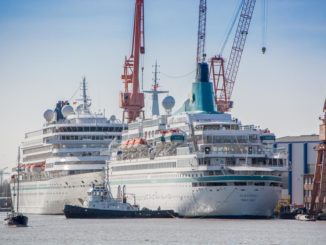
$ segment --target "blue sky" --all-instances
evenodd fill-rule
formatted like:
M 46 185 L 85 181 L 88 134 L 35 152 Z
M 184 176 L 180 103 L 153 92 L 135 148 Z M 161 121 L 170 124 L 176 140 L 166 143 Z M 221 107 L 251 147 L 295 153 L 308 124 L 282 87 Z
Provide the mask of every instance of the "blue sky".
M 122 70 L 124 56 L 129 54 L 131 42 L 134 0 L 28 0 L 0 0 L 0 101 L 1 105 L 0 150 L 0 166 L 13 165 L 16 158 L 17 147 L 27 131 L 39 129 L 43 123 L 43 112 L 49 108 L 53 108 L 57 100 L 71 98 L 84 75 L 89 83 L 89 93 L 93 100 L 93 111 L 106 110 L 106 114 L 121 116 L 121 111 L 118 106 L 118 93 L 123 87 L 120 77 Z M 233 94 L 235 106 L 232 113 L 245 124 L 256 124 L 264 128 L 269 128 L 279 136 L 318 133 L 318 120 L 326 94 L 326 81 L 324 74 L 326 67 L 326 1 L 280 0 L 269 0 L 267 39 L 267 54 L 261 55 L 262 37 L 262 0 L 257 0 L 255 11 Z M 189 94 L 194 74 L 178 78 L 170 78 L 189 73 L 195 69 L 196 39 L 199 0 L 145 0 L 145 30 L 146 46 L 144 84 L 145 88 L 149 87 L 152 80 L 152 66 L 157 58 L 160 66 L 160 81 L 162 88 L 170 90 L 170 94 L 176 98 L 176 107 L 180 106 Z M 239 0 L 208 0 L 207 35 L 207 53 L 208 57 L 218 53 L 225 36 L 226 31 Z M 228 57 L 230 44 L 223 53 Z M 146 99 L 147 111 L 149 111 L 150 100 Z

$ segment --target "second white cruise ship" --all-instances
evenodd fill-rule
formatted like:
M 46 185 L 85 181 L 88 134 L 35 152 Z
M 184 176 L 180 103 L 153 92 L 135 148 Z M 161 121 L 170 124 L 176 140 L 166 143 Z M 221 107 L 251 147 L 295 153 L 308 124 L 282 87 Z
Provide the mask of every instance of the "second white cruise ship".
M 25 134 L 25 138 L 20 147 L 20 158 L 19 165 L 20 175 L 22 179 L 20 183 L 20 211 L 24 213 L 45 214 L 63 214 L 63 209 L 65 204 L 81 204 L 87 197 L 87 191 L 92 184 L 102 183 L 103 179 L 103 170 L 108 159 L 108 146 L 113 139 L 117 141 L 121 140 L 121 133 L 124 125 L 112 115 L 109 120 L 102 114 L 91 113 L 90 108 L 90 100 L 87 95 L 86 82 L 84 77 L 81 88 L 82 94 L 79 105 L 75 108 L 67 101 L 59 101 L 56 105 L 55 110 L 45 110 L 44 117 L 46 121 L 41 130 L 29 132 Z M 13 174 L 11 182 L 11 193 L 15 193 L 17 175 Z M 16 201 L 16 197 L 12 196 L 14 204 Z

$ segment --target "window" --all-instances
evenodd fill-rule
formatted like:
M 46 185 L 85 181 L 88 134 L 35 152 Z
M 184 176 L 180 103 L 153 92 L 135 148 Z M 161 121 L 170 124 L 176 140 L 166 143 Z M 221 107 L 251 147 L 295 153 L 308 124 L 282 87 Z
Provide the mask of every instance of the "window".
M 235 182 L 235 184 L 234 182 L 235 186 L 245 186 L 248 184 L 245 182 Z

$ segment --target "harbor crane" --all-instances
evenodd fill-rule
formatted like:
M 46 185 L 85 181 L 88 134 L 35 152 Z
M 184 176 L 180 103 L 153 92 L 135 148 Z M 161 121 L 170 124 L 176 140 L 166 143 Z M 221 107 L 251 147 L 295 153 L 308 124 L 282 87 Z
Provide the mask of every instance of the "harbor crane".
M 145 51 L 144 24 L 144 0 L 136 0 L 135 5 L 134 24 L 133 28 L 132 49 L 129 58 L 125 57 L 124 69 L 121 78 L 124 84 L 124 91 L 120 93 L 120 106 L 123 110 L 123 121 L 127 120 L 128 123 L 133 121 L 140 116 L 144 117 L 144 113 L 143 109 L 144 105 L 144 93 L 140 92 L 139 85 L 139 76 L 140 56 L 144 55 Z
M 321 141 L 317 147 L 317 161 L 315 167 L 315 172 L 314 174 L 311 195 L 311 202 L 309 210 L 309 214 L 314 214 L 322 212 L 323 209 L 326 209 L 326 100 L 325 100 L 323 109 L 324 115 L 320 119 L 322 122 L 320 126 L 320 132 L 319 137 L 320 141 Z
M 207 6 L 207 0 L 200 0 L 199 7 L 199 11 L 198 28 L 197 47 L 197 54 L 196 58 L 197 64 L 200 63 L 204 62 L 206 57 L 205 51 L 206 31 L 206 26 Z
M 238 10 L 240 14 L 238 24 L 236 30 L 230 55 L 225 68 L 225 60 L 221 54 L 222 52 L 218 55 L 211 58 L 210 63 L 210 75 L 214 85 L 215 98 L 215 102 L 219 111 L 226 112 L 230 110 L 233 106 L 233 102 L 231 99 L 233 89 L 236 79 L 246 39 L 250 25 L 251 20 L 255 5 L 256 0 L 242 0 Z M 231 32 L 232 26 L 222 47 L 222 51 Z M 234 20 L 235 23 L 238 14 L 237 14 Z M 265 49 L 263 53 L 267 50 Z

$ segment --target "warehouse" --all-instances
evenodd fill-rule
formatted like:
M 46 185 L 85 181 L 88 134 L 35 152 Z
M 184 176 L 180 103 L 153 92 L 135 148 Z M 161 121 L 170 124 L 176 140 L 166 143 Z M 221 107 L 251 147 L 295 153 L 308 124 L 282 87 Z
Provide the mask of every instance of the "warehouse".
M 301 136 L 289 136 L 278 138 L 276 141 L 276 148 L 283 148 L 287 149 L 288 153 L 288 162 L 289 166 L 288 179 L 288 183 L 287 187 L 290 200 L 292 204 L 300 205 L 304 204 L 304 174 L 313 174 L 315 169 L 315 165 L 317 153 L 314 148 L 318 145 L 319 141 L 319 135 L 303 135 Z

